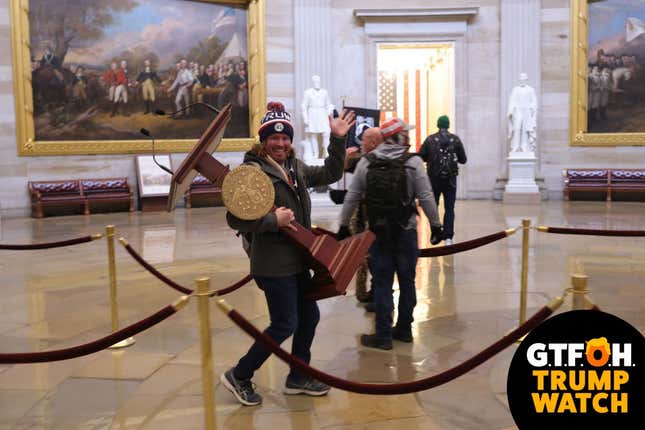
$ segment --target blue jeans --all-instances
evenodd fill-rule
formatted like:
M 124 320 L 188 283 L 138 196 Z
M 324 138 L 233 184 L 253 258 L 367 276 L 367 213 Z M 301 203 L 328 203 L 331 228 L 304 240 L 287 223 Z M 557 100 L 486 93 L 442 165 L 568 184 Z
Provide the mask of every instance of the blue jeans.
M 415 273 L 418 254 L 417 230 L 410 229 L 391 236 L 379 235 L 371 246 L 369 253 L 369 265 L 372 276 L 372 285 L 373 289 L 376 315 L 375 320 L 375 330 L 377 338 L 392 338 L 392 319 L 393 303 L 392 286 L 395 272 L 398 278 L 400 293 L 399 297 L 397 326 L 405 330 L 409 330 L 413 321 L 413 311 L 416 304 Z
M 445 208 L 443 223 L 444 238 L 448 239 L 452 239 L 454 235 L 454 226 L 455 212 L 454 212 L 456 196 L 456 177 L 446 178 L 431 177 L 430 179 L 435 199 L 437 206 L 439 203 L 440 195 L 443 194 L 444 198 L 444 210 Z
M 308 271 L 297 275 L 281 277 L 253 277 L 257 284 L 264 291 L 270 315 L 270 326 L 263 332 L 268 336 L 280 344 L 293 334 L 292 353 L 306 363 L 310 362 L 311 355 L 310 350 L 320 316 L 317 301 L 304 299 L 304 295 L 311 283 L 311 277 Z M 270 357 L 270 352 L 256 342 L 251 347 L 245 356 L 240 359 L 234 370 L 235 377 L 239 379 L 251 379 L 254 373 Z M 303 376 L 291 369 L 290 376 L 299 379 Z

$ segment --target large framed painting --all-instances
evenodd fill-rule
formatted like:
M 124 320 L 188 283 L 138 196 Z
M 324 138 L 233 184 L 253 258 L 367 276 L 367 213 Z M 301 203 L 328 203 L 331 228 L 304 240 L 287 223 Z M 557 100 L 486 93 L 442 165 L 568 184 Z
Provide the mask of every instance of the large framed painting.
M 645 3 L 641 0 L 571 0 L 571 145 L 593 146 L 645 145 Z
M 144 128 L 155 138 L 157 150 L 164 152 L 188 152 L 216 114 L 213 110 L 231 103 L 234 116 L 226 131 L 220 151 L 241 151 L 251 146 L 257 131 L 266 97 L 264 43 L 264 0 L 10 0 L 11 10 L 16 121 L 19 156 L 40 155 L 141 153 L 151 152 L 151 140 L 139 132 Z

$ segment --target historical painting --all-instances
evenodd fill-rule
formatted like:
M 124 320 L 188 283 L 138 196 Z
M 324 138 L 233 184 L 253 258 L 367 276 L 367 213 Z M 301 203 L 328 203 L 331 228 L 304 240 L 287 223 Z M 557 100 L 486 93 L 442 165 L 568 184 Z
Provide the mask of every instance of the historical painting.
M 577 0 L 573 4 L 572 21 L 572 143 L 596 145 L 645 145 L 645 3 L 641 0 Z
M 588 99 L 588 132 L 645 132 L 645 3 L 641 0 L 609 0 L 589 4 Z
M 217 109 L 231 103 L 233 115 L 223 137 L 238 143 L 250 139 L 254 132 L 250 111 L 251 99 L 250 72 L 257 79 L 259 70 L 252 71 L 249 62 L 249 45 L 258 43 L 259 35 L 248 30 L 251 5 L 258 8 L 258 1 L 166 0 L 28 0 L 28 29 L 13 30 L 15 38 L 21 40 L 18 33 L 28 36 L 26 48 L 29 67 L 21 76 L 29 75 L 30 85 L 24 85 L 24 103 L 33 106 L 24 125 L 28 144 L 39 146 L 34 153 L 51 153 L 47 148 L 54 147 L 65 153 L 63 145 L 69 146 L 71 153 L 145 152 L 150 150 L 150 139 L 139 132 L 144 129 L 159 142 L 159 149 L 170 152 L 187 152 L 214 117 Z M 107 148 L 101 151 L 101 142 Z

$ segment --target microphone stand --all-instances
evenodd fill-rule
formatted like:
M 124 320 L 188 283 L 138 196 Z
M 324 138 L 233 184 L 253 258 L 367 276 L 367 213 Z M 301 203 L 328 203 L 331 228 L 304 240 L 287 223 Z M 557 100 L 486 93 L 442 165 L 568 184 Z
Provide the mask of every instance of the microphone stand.
M 170 174 L 172 176 L 174 173 L 171 169 L 167 167 L 162 165 L 157 161 L 155 151 L 155 145 L 154 147 L 155 141 L 148 129 L 142 128 L 141 127 L 140 132 L 140 133 L 146 136 L 151 138 L 152 142 L 152 152 L 153 162 L 159 167 L 163 170 Z

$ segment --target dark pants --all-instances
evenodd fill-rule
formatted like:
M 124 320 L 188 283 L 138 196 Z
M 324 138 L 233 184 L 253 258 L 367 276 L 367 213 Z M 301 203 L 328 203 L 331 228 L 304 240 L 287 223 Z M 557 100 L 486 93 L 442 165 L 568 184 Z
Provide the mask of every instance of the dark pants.
M 398 279 L 400 292 L 398 310 L 397 326 L 404 330 L 409 330 L 413 321 L 413 312 L 416 302 L 415 276 L 418 252 L 417 232 L 415 229 L 403 230 L 398 234 L 390 236 L 378 236 L 370 248 L 369 266 L 372 274 L 372 285 L 373 289 L 376 315 L 375 320 L 375 329 L 377 338 L 392 338 L 392 321 L 393 301 L 392 288 L 395 272 Z
M 446 178 L 430 177 L 432 187 L 436 203 L 438 206 L 441 194 L 444 196 L 444 207 L 445 211 L 443 221 L 444 238 L 448 239 L 452 239 L 454 235 L 454 223 L 455 215 L 454 211 L 456 196 L 456 177 Z
M 316 301 L 304 299 L 304 294 L 310 285 L 311 279 L 309 272 L 304 272 L 300 274 L 283 277 L 253 277 L 265 294 L 270 314 L 270 326 L 263 332 L 268 336 L 280 344 L 293 334 L 292 353 L 306 363 L 310 362 L 311 355 L 310 350 L 320 316 L 319 310 Z M 271 354 L 265 348 L 256 342 L 252 345 L 247 354 L 240 359 L 234 370 L 235 377 L 241 379 L 251 379 L 254 373 L 268 358 Z M 302 378 L 300 374 L 292 370 L 290 375 L 297 378 Z

